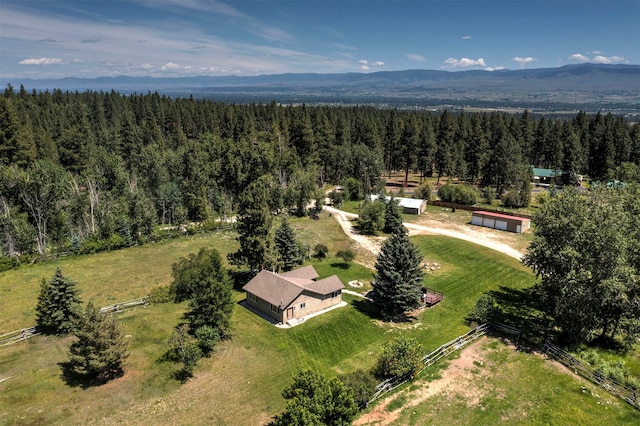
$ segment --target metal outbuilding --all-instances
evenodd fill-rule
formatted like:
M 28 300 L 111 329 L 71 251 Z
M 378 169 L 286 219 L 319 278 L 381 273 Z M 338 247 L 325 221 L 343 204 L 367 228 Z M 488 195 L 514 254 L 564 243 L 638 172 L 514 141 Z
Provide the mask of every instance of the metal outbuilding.
M 398 197 L 392 197 L 398 202 L 398 206 L 402 208 L 404 214 L 412 214 L 419 215 L 425 211 L 427 204 L 427 200 L 421 199 L 408 198 Z M 370 195 L 370 200 L 373 201 L 377 200 L 379 196 L 375 194 Z M 386 196 L 384 201 L 389 202 L 392 198 L 390 196 Z
M 472 214 L 471 224 L 501 230 L 517 233 L 521 233 L 527 231 L 530 227 L 530 219 L 522 217 L 508 215 L 484 211 L 474 211 Z

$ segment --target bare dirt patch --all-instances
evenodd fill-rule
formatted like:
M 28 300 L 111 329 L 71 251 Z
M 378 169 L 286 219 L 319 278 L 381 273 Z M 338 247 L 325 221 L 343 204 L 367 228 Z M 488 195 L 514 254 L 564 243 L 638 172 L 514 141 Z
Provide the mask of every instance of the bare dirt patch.
M 484 392 L 474 385 L 473 377 L 482 374 L 487 374 L 482 370 L 477 369 L 477 365 L 482 365 L 487 363 L 485 355 L 481 349 L 487 338 L 482 338 L 461 351 L 460 357 L 451 361 L 447 369 L 443 370 L 441 378 L 430 382 L 418 379 L 414 384 L 419 388 L 414 390 L 407 389 L 388 397 L 377 403 L 374 409 L 355 420 L 353 425 L 389 425 L 398 419 L 402 411 L 420 404 L 434 395 L 444 394 L 450 397 L 459 396 L 464 398 L 469 408 L 477 406 Z M 401 395 L 405 396 L 406 404 L 401 408 L 391 411 L 387 409 L 390 403 Z

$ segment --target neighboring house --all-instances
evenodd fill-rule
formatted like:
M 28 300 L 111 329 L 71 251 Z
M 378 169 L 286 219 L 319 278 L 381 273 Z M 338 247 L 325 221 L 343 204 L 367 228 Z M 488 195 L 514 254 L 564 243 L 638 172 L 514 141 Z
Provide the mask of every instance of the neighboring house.
M 530 228 L 530 219 L 526 218 L 484 211 L 474 211 L 472 214 L 472 218 L 471 222 L 473 225 L 477 225 L 495 229 L 508 231 L 518 233 L 524 232 Z
M 533 181 L 537 186 L 546 187 L 550 186 L 551 184 L 560 186 L 564 184 L 563 177 L 564 172 L 560 170 L 537 168 L 532 167 Z M 583 176 L 578 174 L 575 177 L 578 183 L 578 186 L 580 186 L 583 180 Z
M 394 197 L 393 199 L 398 201 L 398 206 L 403 209 L 403 213 L 408 214 L 414 214 L 419 215 L 425 210 L 427 205 L 427 201 L 423 199 L 419 199 L 398 197 Z M 371 201 L 378 200 L 379 196 L 373 193 L 370 197 Z M 393 198 L 387 195 L 385 198 L 388 203 L 389 201 Z
M 559 170 L 539 168 L 532 167 L 532 171 L 533 175 L 534 183 L 541 186 L 548 186 L 552 184 L 556 184 L 556 185 L 561 183 L 562 172 Z
M 341 303 L 343 285 L 339 278 L 335 275 L 317 281 L 319 276 L 313 267 L 309 265 L 295 270 L 279 274 L 265 270 L 261 271 L 242 288 L 246 293 L 246 302 L 248 306 L 283 324 L 293 320 L 297 320 Z

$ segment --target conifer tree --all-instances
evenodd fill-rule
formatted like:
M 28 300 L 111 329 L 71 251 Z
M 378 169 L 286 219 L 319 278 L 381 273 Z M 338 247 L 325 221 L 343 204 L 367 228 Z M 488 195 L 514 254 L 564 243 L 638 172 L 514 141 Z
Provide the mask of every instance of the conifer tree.
M 402 217 L 399 211 L 398 205 L 398 201 L 393 198 L 385 203 L 384 222 L 384 226 L 383 231 L 387 233 L 393 233 L 399 230 L 399 228 L 403 226 L 402 223 Z
M 373 301 L 379 308 L 383 316 L 390 318 L 401 318 L 405 311 L 417 307 L 420 302 L 421 286 L 423 275 L 420 265 L 422 257 L 416 245 L 411 242 L 404 227 L 401 227 L 384 242 L 375 264 L 376 273 L 374 286 Z
M 37 325 L 43 329 L 45 333 L 63 335 L 65 335 L 74 330 L 80 317 L 80 305 L 81 301 L 78 295 L 75 282 L 62 275 L 62 271 L 59 267 L 53 277 L 47 282 L 43 277 L 36 310 Z
M 116 315 L 103 313 L 90 302 L 89 302 L 75 334 L 78 339 L 70 346 L 68 366 L 72 372 L 84 378 L 87 382 L 98 383 L 104 383 L 123 374 L 123 365 L 128 355 L 127 342 L 121 332 Z
M 301 263 L 301 256 L 300 247 L 296 239 L 295 233 L 293 229 L 286 218 L 285 218 L 275 232 L 275 236 L 274 240 L 278 255 L 283 266 L 283 271 L 289 271 L 293 269 L 293 267 Z
M 253 182 L 239 196 L 237 222 L 238 240 L 240 244 L 240 248 L 237 252 L 228 254 L 228 259 L 235 264 L 247 264 L 252 271 L 258 271 L 264 267 L 265 259 L 269 248 L 271 225 L 273 221 L 272 209 L 269 203 L 272 199 L 274 182 L 268 177 L 264 176 Z
M 222 263 L 221 256 L 217 250 L 211 249 L 208 257 L 211 263 L 209 275 L 202 278 L 194 289 L 190 300 L 188 313 L 184 313 L 190 327 L 190 333 L 195 334 L 200 327 L 208 326 L 216 330 L 220 338 L 228 337 L 230 333 L 230 320 L 234 304 L 232 289 L 233 285 Z

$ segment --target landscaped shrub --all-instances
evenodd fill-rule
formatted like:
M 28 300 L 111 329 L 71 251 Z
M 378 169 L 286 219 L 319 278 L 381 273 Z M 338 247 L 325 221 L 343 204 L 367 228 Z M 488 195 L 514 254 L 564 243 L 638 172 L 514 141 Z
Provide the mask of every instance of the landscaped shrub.
M 479 197 L 479 191 L 474 187 L 467 185 L 458 185 L 446 184 L 438 189 L 438 195 L 442 201 L 465 205 L 472 205 L 476 204 Z
M 174 298 L 170 291 L 170 287 L 166 285 L 160 285 L 162 286 L 157 286 L 151 289 L 147 300 L 152 304 L 161 304 L 171 302 Z
M 357 370 L 350 373 L 342 375 L 339 378 L 344 384 L 346 388 L 351 390 L 355 401 L 358 407 L 362 408 L 366 406 L 375 392 L 375 389 L 378 383 L 375 377 L 371 372 L 363 370 Z
M 421 365 L 421 361 L 423 354 L 422 345 L 418 343 L 415 339 L 402 336 L 397 338 L 383 346 L 382 352 L 377 361 L 375 372 L 376 376 L 381 379 L 412 376 L 416 373 Z
M 348 249 L 344 249 L 346 250 L 339 250 L 336 254 L 337 257 L 341 258 L 344 262 L 348 264 L 350 262 L 355 258 L 355 254 L 352 250 Z
M 322 244 L 317 244 L 314 248 L 314 257 L 315 257 L 321 260 L 327 257 L 328 253 L 328 248 L 326 245 Z
M 487 187 L 482 191 L 483 200 L 485 203 L 491 205 L 495 199 L 496 195 L 496 190 L 492 187 Z
M 516 190 L 512 190 L 501 196 L 501 201 L 505 207 L 510 207 L 515 208 L 526 207 L 528 204 L 527 199 L 520 191 Z
M 479 298 L 474 306 L 469 313 L 467 319 L 468 321 L 473 323 L 482 324 L 492 320 L 494 317 L 498 309 L 497 303 L 494 297 L 489 294 L 482 294 Z
M 421 185 L 414 191 L 413 198 L 419 199 L 423 199 L 429 201 L 431 200 L 431 194 L 432 190 L 431 185 L 427 182 L 426 182 Z

